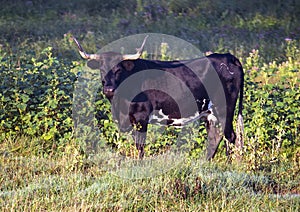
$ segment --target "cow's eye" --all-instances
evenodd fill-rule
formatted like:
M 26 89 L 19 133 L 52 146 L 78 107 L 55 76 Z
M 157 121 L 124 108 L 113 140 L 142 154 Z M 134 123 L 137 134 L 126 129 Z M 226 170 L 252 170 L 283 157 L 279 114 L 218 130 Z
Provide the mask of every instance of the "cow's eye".
M 119 80 L 119 79 L 121 75 L 121 71 L 119 70 L 114 73 L 114 78 L 115 80 Z
M 120 69 L 116 70 L 114 73 L 116 77 L 120 72 Z

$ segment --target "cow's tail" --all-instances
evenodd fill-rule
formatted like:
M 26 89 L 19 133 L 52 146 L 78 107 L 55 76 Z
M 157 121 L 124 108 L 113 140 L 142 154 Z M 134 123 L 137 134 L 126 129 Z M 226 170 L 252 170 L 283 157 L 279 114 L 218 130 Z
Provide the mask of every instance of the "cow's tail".
M 243 99 L 244 81 L 244 74 L 243 69 L 241 63 L 237 60 L 238 65 L 240 68 L 241 78 L 241 82 L 239 92 L 240 92 L 239 94 L 238 111 L 238 115 L 236 129 L 237 134 L 236 141 L 236 146 L 237 148 L 240 152 L 241 155 L 244 143 L 244 128 L 242 112 L 243 108 Z

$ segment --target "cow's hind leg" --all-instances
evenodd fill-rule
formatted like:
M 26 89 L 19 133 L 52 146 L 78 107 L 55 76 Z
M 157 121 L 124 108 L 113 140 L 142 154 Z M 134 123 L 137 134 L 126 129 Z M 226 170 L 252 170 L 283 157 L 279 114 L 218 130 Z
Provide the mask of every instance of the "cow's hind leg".
M 234 144 L 236 137 L 236 135 L 233 129 L 232 124 L 228 124 L 225 128 L 224 133 L 224 135 L 226 139 L 225 143 L 226 147 L 226 155 L 229 156 L 231 155 L 232 151 L 230 147 L 231 144 Z
M 226 122 L 225 125 L 224 131 L 224 135 L 226 139 L 225 141 L 226 149 L 226 154 L 228 157 L 228 159 L 230 159 L 229 156 L 230 156 L 232 152 L 231 148 L 230 148 L 232 144 L 234 144 L 236 139 L 236 135 L 233 128 L 233 121 L 234 113 L 235 103 L 232 99 L 230 102 L 229 98 L 227 101 L 229 106 L 227 106 Z
M 206 124 L 206 128 L 208 136 L 207 147 L 207 154 L 206 158 L 207 160 L 211 160 L 215 155 L 218 147 L 222 138 L 222 134 L 219 126 L 216 117 L 211 114 L 210 114 L 207 119 Z

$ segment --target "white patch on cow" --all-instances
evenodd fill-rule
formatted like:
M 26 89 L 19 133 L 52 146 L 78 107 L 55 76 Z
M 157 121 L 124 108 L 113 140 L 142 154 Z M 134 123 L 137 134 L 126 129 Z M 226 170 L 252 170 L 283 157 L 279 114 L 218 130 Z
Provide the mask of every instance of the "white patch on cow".
M 200 113 L 197 111 L 195 114 L 185 118 L 176 119 L 174 118 L 170 118 L 161 111 L 163 110 L 158 110 L 160 111 L 155 111 L 150 115 L 149 122 L 150 124 L 154 124 L 162 126 L 168 125 L 167 124 L 168 121 L 173 122 L 169 124 L 169 126 L 173 126 L 177 128 L 180 128 L 193 122 L 203 117 L 208 117 L 210 114 L 210 112 L 206 111 L 204 111 Z
M 218 121 L 216 117 L 213 112 L 213 108 L 214 106 L 211 100 L 210 102 L 209 100 L 208 109 L 210 112 L 211 113 L 207 116 L 207 120 L 210 122 L 216 123 Z
M 151 115 L 150 114 L 149 121 L 147 121 L 151 124 L 162 125 L 166 125 L 168 120 L 169 120 L 169 117 L 162 112 L 162 110 L 161 108 L 158 112 L 158 110 L 154 110 Z
M 176 119 L 170 119 L 173 120 L 172 126 L 173 125 L 179 125 L 183 126 L 195 121 L 199 119 L 200 117 L 200 115 L 198 111 L 193 115 L 191 116 L 186 118 Z
M 211 113 L 213 113 L 212 108 L 213 110 L 213 105 L 212 101 L 209 101 L 208 108 L 209 111 L 210 109 Z
M 148 122 L 152 124 L 153 122 L 153 124 L 162 125 L 167 125 L 167 121 L 169 120 L 169 117 L 163 113 L 162 109 L 161 109 L 158 111 L 156 110 L 150 115 L 149 120 Z
M 206 104 L 206 101 L 210 101 L 206 99 L 203 99 L 203 102 L 201 110 L 203 111 Z
M 207 116 L 207 120 L 210 122 L 216 123 L 217 121 L 216 115 L 215 117 L 212 113 Z
M 205 109 L 206 104 L 207 106 L 207 101 L 208 103 L 208 107 L 209 111 L 213 106 L 213 103 L 208 99 L 203 99 L 202 102 L 201 111 L 204 111 Z M 201 101 L 197 99 L 196 102 L 201 103 Z

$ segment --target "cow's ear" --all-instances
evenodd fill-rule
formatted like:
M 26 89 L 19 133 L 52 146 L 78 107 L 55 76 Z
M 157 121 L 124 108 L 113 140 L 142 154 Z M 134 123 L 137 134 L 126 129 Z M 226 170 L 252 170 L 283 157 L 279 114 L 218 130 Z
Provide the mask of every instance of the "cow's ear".
M 134 62 L 129 60 L 124 60 L 126 61 L 122 61 L 122 64 L 127 71 L 131 71 L 134 67 Z
M 87 62 L 87 66 L 92 69 L 99 69 L 100 68 L 99 63 L 99 61 L 94 59 L 92 59 Z

